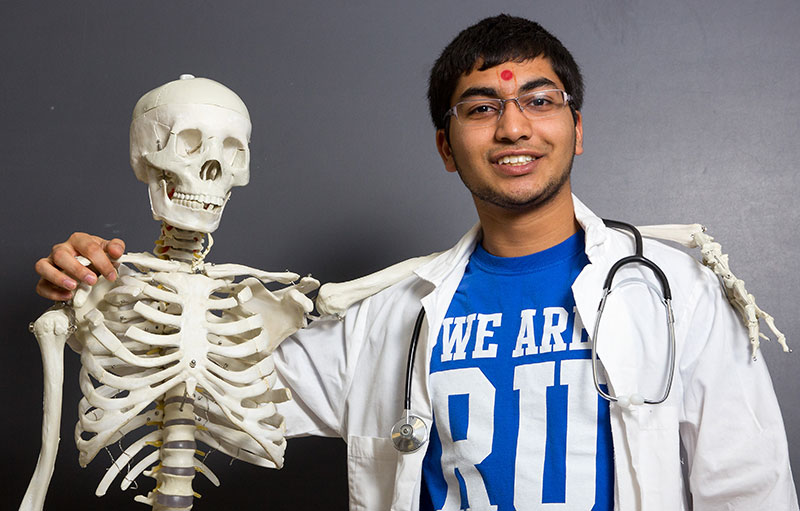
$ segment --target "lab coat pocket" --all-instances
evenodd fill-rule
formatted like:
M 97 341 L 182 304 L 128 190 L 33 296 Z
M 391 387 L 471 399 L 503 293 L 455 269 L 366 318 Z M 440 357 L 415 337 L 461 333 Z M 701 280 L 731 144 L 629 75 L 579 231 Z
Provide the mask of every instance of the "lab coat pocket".
M 684 509 L 683 486 L 680 459 L 679 416 L 677 407 L 664 404 L 640 406 L 638 410 L 638 471 L 641 484 L 643 509 L 670 511 Z
M 391 505 L 398 457 L 398 453 L 395 449 L 390 438 L 366 437 L 350 435 L 347 440 L 348 446 L 348 481 L 351 511 L 361 510 L 376 511 L 389 509 Z

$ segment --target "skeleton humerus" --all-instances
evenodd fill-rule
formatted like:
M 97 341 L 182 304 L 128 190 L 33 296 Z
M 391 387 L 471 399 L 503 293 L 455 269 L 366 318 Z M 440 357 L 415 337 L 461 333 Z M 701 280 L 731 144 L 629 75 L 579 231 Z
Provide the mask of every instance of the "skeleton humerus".
M 210 234 L 204 251 L 203 241 L 217 226 L 232 186 L 247 184 L 249 177 L 249 117 L 243 103 L 233 92 L 213 81 L 183 77 L 144 96 L 135 109 L 131 132 L 131 160 L 138 178 L 149 184 L 154 218 L 164 221 L 154 254 L 124 254 L 121 259 L 120 278 L 113 283 L 102 279 L 93 287 L 80 287 L 71 303 L 46 312 L 31 326 L 42 351 L 45 385 L 42 451 L 20 510 L 42 510 L 55 459 L 60 419 L 64 343 L 68 343 L 81 357 L 79 420 L 74 434 L 83 467 L 101 450 L 129 435 L 137 435 L 109 469 L 96 490 L 101 496 L 123 470 L 133 465 L 120 482 L 124 490 L 142 473 L 157 480 L 154 491 L 134 499 L 159 510 L 192 508 L 194 493 L 191 480 L 198 471 L 218 485 L 217 477 L 196 456 L 197 440 L 234 458 L 265 467 L 281 468 L 285 446 L 283 417 L 277 413 L 275 404 L 291 398 L 286 390 L 274 388 L 276 378 L 271 353 L 282 340 L 304 325 L 313 305 L 305 294 L 319 287 L 316 280 L 289 272 L 270 273 L 236 264 L 213 265 L 203 261 L 212 243 Z M 286 285 L 274 292 L 265 288 L 267 282 Z

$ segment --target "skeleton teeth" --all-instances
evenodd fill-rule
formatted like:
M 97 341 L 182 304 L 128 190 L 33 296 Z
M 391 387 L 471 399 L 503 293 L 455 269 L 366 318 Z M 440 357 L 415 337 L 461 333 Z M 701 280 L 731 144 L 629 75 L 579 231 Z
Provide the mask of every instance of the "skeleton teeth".
M 503 157 L 499 159 L 497 163 L 503 165 L 520 165 L 525 164 L 537 159 L 531 155 L 509 155 Z
M 190 194 L 178 191 L 175 191 L 172 196 L 173 203 L 196 210 L 203 210 L 213 212 L 218 211 L 225 202 L 225 198 L 210 195 L 200 194 Z

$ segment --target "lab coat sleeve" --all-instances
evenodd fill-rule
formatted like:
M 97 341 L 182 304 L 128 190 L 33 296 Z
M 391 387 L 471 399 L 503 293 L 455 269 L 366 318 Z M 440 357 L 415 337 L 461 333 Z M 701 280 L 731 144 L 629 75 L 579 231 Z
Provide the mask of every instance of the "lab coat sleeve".
M 710 272 L 704 271 L 689 300 L 688 331 L 679 367 L 684 385 L 684 419 L 681 424 L 681 437 L 688 456 L 689 483 L 695 511 L 726 510 L 798 510 L 798 504 L 790 466 L 787 442 L 783 421 L 767 368 L 761 356 L 755 363 L 751 358 L 749 339 L 740 318 L 727 301 L 716 277 Z
M 344 436 L 342 420 L 347 393 L 364 336 L 369 299 L 350 307 L 344 319 L 325 318 L 314 321 L 307 327 L 297 332 L 282 342 L 273 354 L 278 380 L 278 386 L 288 388 L 292 395 L 292 400 L 278 404 L 278 411 L 285 419 L 287 437 L 314 435 L 319 436 Z

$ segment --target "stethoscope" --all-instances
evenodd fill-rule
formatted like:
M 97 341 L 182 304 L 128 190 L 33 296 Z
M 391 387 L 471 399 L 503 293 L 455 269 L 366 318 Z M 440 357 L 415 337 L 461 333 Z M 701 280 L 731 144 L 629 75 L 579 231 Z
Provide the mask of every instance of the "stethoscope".
M 675 351 L 674 318 L 671 303 L 671 291 L 665 274 L 655 263 L 643 256 L 643 246 L 641 232 L 631 224 L 612 220 L 602 219 L 608 227 L 627 230 L 633 235 L 635 243 L 635 253 L 619 260 L 611 267 L 606 277 L 593 332 L 591 353 L 593 381 L 597 393 L 603 398 L 624 408 L 634 405 L 663 403 L 667 398 L 671 390 L 675 363 Z M 630 264 L 641 264 L 652 270 L 661 287 L 661 302 L 665 308 L 669 339 L 669 351 L 668 356 L 669 372 L 662 396 L 653 400 L 644 398 L 639 394 L 613 396 L 602 389 L 598 379 L 597 349 L 599 327 L 608 296 L 611 295 L 613 279 L 619 269 Z M 399 452 L 408 453 L 416 451 L 427 442 L 428 434 L 427 426 L 421 418 L 411 413 L 411 389 L 414 358 L 425 313 L 422 307 L 416 319 L 410 342 L 407 362 L 403 413 L 401 419 L 391 428 L 391 438 L 395 447 Z M 624 279 L 615 289 L 634 282 L 642 282 L 657 291 L 653 285 L 642 279 Z

